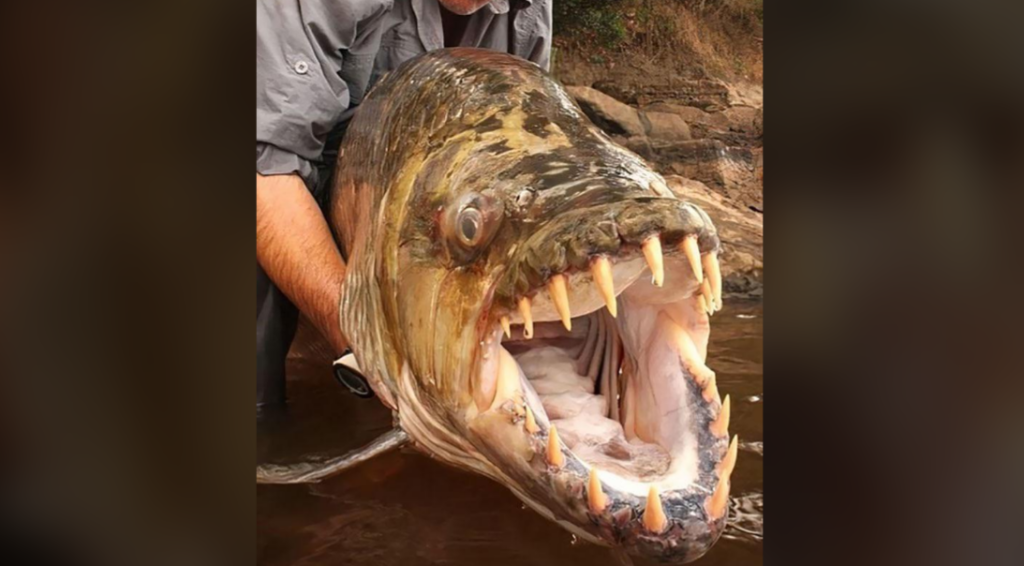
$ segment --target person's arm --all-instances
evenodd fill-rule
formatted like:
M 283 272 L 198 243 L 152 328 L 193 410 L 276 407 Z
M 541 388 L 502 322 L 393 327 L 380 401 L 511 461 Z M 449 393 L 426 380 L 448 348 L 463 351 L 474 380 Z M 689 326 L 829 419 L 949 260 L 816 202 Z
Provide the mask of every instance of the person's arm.
M 274 282 L 298 308 L 324 335 L 339 355 L 348 347 L 339 327 L 339 303 L 346 267 L 323 214 L 301 178 L 294 174 L 265 176 L 256 174 L 256 252 L 258 262 Z

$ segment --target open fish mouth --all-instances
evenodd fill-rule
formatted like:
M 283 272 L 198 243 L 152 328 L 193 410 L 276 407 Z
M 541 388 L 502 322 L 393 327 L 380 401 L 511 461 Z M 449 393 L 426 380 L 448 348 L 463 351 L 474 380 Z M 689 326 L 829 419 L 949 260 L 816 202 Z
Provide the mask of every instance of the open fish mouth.
M 720 398 L 715 373 L 705 365 L 711 315 L 722 306 L 722 286 L 714 228 L 700 210 L 678 201 L 659 200 L 665 210 L 650 209 L 651 218 L 691 214 L 692 222 L 658 231 L 615 224 L 617 238 L 603 246 L 584 246 L 586 252 L 557 266 L 514 268 L 496 285 L 494 305 L 482 315 L 479 369 L 473 382 L 473 396 L 478 412 L 504 411 L 529 439 L 532 479 L 512 482 L 514 491 L 543 514 L 591 540 L 623 546 L 661 559 L 690 561 L 704 554 L 723 532 L 728 505 L 729 479 L 736 462 L 737 438 L 729 442 L 730 399 Z M 544 247 L 550 235 L 537 234 L 526 247 Z M 521 257 L 539 257 L 535 248 Z M 572 218 L 558 224 L 572 226 Z

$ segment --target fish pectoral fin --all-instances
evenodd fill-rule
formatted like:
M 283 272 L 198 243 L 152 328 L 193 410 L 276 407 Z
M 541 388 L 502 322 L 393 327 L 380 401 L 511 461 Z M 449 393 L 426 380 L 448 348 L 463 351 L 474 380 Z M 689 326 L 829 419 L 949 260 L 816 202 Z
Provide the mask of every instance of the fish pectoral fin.
M 290 464 L 261 464 L 256 467 L 256 484 L 286 484 L 315 483 L 327 477 L 341 473 L 359 464 L 376 456 L 399 448 L 410 442 L 406 432 L 396 427 L 365 446 L 342 455 L 320 461 L 307 461 Z

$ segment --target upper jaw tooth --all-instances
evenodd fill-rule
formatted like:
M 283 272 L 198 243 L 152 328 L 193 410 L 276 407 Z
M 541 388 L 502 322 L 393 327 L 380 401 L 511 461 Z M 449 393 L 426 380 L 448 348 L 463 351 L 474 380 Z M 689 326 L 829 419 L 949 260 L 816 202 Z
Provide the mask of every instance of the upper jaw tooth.
M 565 276 L 561 274 L 557 274 L 552 276 L 549 282 L 549 291 L 553 303 L 560 316 L 562 322 L 566 329 L 571 331 L 571 315 Z
M 657 236 L 652 236 L 645 241 L 642 247 L 643 253 L 652 273 L 652 283 L 660 288 L 664 282 L 664 267 L 662 250 L 660 238 Z
M 533 337 L 534 332 L 532 316 L 531 303 L 530 299 L 528 297 L 524 297 L 519 301 L 518 308 L 523 319 L 524 331 L 524 338 L 529 339 Z
M 708 252 L 703 259 L 703 267 L 710 285 L 709 286 L 714 303 L 713 310 L 720 310 L 722 306 L 722 281 L 720 265 L 716 252 Z
M 610 262 L 607 257 L 602 256 L 595 258 L 591 265 L 592 277 L 602 296 L 610 313 L 613 317 L 617 317 L 617 303 L 612 272 Z
M 714 314 L 717 308 L 716 301 L 712 290 L 712 286 L 710 282 L 710 277 L 706 277 L 701 286 L 701 293 L 707 306 L 707 311 L 709 315 Z
M 704 277 L 701 256 L 698 245 L 697 236 L 691 235 L 684 238 L 681 246 L 690 264 L 692 270 L 698 283 L 702 282 Z

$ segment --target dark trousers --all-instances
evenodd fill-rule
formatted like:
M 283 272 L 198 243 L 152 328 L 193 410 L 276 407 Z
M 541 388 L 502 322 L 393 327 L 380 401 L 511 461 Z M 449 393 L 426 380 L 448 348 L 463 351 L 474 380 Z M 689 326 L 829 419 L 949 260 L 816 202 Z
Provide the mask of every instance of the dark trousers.
M 285 401 L 285 359 L 296 332 L 298 320 L 298 310 L 272 282 L 257 262 L 256 272 L 257 289 L 256 353 L 257 357 L 257 409 L 283 405 Z

